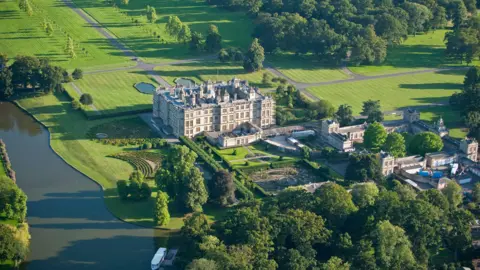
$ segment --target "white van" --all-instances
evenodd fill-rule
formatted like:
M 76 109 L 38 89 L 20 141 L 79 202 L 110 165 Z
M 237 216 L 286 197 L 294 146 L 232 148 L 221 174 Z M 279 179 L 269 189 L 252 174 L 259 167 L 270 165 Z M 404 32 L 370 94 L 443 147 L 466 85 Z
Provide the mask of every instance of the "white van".
M 167 248 L 159 248 L 156 253 L 152 259 L 151 264 L 151 268 L 152 270 L 156 270 L 160 268 L 160 266 L 166 255 Z

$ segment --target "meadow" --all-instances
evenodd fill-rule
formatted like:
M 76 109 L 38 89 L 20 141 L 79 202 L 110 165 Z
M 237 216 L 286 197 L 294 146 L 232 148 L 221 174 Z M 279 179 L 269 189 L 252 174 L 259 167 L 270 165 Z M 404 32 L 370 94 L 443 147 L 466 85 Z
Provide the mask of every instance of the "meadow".
M 134 86 L 134 83 L 145 82 L 157 85 L 157 83 L 142 71 L 138 70 L 132 70 L 128 71 L 120 71 L 101 73 L 86 74 L 83 78 L 73 82 L 83 93 L 88 93 L 92 95 L 95 106 L 102 115 L 107 115 L 130 111 L 140 111 L 152 108 L 152 95 L 140 93 Z M 70 95 L 78 100 L 78 93 L 74 91 L 72 85 L 68 84 L 63 84 Z M 85 106 L 87 115 L 96 115 L 98 112 L 94 111 L 91 106 Z
M 73 2 L 94 18 L 105 27 L 144 60 L 148 62 L 162 62 L 188 58 L 199 55 L 190 51 L 187 45 L 176 41 L 165 32 L 165 26 L 169 16 L 174 15 L 178 16 L 182 22 L 187 24 L 191 30 L 205 34 L 210 24 L 216 24 L 222 37 L 224 46 L 236 46 L 245 49 L 251 43 L 252 20 L 241 12 L 233 12 L 219 9 L 208 5 L 202 0 L 162 0 L 154 1 L 148 0 L 130 1 L 127 6 L 121 5 L 119 1 L 114 1 L 119 8 L 113 8 L 112 1 L 94 0 L 74 0 Z M 146 23 L 145 9 L 147 5 L 155 7 L 157 12 L 158 19 L 155 24 Z M 160 36 L 165 42 L 161 42 L 153 36 L 153 32 Z M 138 24 L 134 20 L 138 20 Z
M 451 95 L 462 88 L 463 79 L 465 71 L 443 71 L 441 72 L 420 74 L 362 81 L 334 84 L 307 88 L 307 91 L 322 99 L 328 100 L 336 107 L 342 104 L 348 104 L 352 106 L 354 115 L 359 115 L 362 109 L 362 103 L 369 99 L 376 100 L 380 100 L 383 111 L 396 110 L 411 107 L 417 107 L 422 113 L 422 118 L 428 121 L 432 121 L 443 115 L 445 119 L 447 127 L 459 127 L 461 124 L 461 119 L 457 112 L 452 111 L 449 106 L 427 107 L 436 104 L 448 104 L 448 100 Z M 458 137 L 464 133 L 457 131 L 453 132 Z
M 102 36 L 79 16 L 59 0 L 36 0 L 33 4 L 34 14 L 30 17 L 23 11 L 19 9 L 17 2 L 13 1 L 0 1 L 0 52 L 5 52 L 11 59 L 17 55 L 32 55 L 40 57 L 48 58 L 52 64 L 58 65 L 67 68 L 93 68 L 134 65 L 130 60 L 110 44 L 110 42 Z M 77 57 L 76 59 L 70 59 L 64 51 L 67 40 L 67 34 L 73 38 Z M 52 23 L 54 31 L 52 36 L 48 36 L 42 27 L 44 19 Z
M 224 81 L 231 80 L 234 76 L 243 80 L 248 80 L 250 85 L 259 87 L 260 88 L 273 88 L 273 85 L 266 85 L 262 84 L 262 74 L 269 71 L 259 71 L 252 73 L 247 73 L 240 64 L 235 64 L 223 63 L 211 61 L 212 62 L 195 62 L 191 63 L 161 66 L 155 68 L 158 74 L 168 82 L 173 85 L 176 78 L 185 78 L 193 80 L 197 83 L 210 80 L 215 81 L 222 80 Z
M 293 54 L 285 53 L 278 55 L 268 55 L 266 60 L 270 63 L 279 71 L 295 82 L 306 83 L 312 83 L 345 79 L 350 77 L 337 66 L 328 66 L 324 63 L 321 63 L 318 58 L 313 55 L 301 56 L 297 56 Z
M 462 66 L 466 63 L 452 62 L 445 58 L 444 54 L 445 48 L 444 38 L 446 33 L 451 30 L 438 30 L 427 33 L 421 33 L 414 36 L 409 36 L 402 44 L 398 45 L 389 46 L 387 53 L 387 57 L 384 63 L 380 65 L 348 66 L 352 72 L 363 75 L 376 75 L 396 73 L 422 69 L 452 66 Z

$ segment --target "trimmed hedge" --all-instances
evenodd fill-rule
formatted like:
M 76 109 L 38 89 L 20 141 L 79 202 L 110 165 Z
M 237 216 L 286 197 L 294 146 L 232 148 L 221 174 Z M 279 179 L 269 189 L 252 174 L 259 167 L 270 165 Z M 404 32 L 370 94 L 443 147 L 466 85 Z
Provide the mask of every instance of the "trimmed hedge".
M 205 163 L 215 172 L 219 172 L 217 171 L 224 169 L 220 164 L 201 148 L 193 141 L 185 136 L 182 136 L 178 139 L 198 155 L 198 157 L 205 161 Z M 236 193 L 239 198 L 248 199 L 253 199 L 254 197 L 253 193 L 241 183 L 238 179 L 233 179 L 236 187 Z

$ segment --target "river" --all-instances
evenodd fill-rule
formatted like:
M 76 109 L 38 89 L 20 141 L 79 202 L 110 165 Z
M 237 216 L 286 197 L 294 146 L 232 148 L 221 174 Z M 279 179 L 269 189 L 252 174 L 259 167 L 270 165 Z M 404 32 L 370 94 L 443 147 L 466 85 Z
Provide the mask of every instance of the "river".
M 150 269 L 150 261 L 155 251 L 155 230 L 142 228 L 117 220 L 105 207 L 100 186 L 68 165 L 49 148 L 49 132 L 31 117 L 11 103 L 0 102 L 0 137 L 6 144 L 13 168 L 16 172 L 17 184 L 24 190 L 28 197 L 28 211 L 27 215 L 31 236 L 31 252 L 23 269 L 35 270 L 74 269 Z

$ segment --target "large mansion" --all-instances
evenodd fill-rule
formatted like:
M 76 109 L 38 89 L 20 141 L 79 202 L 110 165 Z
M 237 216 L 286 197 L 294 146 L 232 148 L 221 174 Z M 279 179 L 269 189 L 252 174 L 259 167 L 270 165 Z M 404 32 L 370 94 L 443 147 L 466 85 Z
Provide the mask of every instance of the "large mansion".
M 259 129 L 267 128 L 275 124 L 275 100 L 259 93 L 258 89 L 248 85 L 248 81 L 233 78 L 232 80 L 225 82 L 211 82 L 211 81 L 190 87 L 179 85 L 172 87 L 158 89 L 154 95 L 153 104 L 153 118 L 160 118 L 165 126 L 169 127 L 171 133 L 177 137 L 181 136 L 192 137 L 203 132 L 218 132 L 225 133 L 232 132 L 247 123 Z

